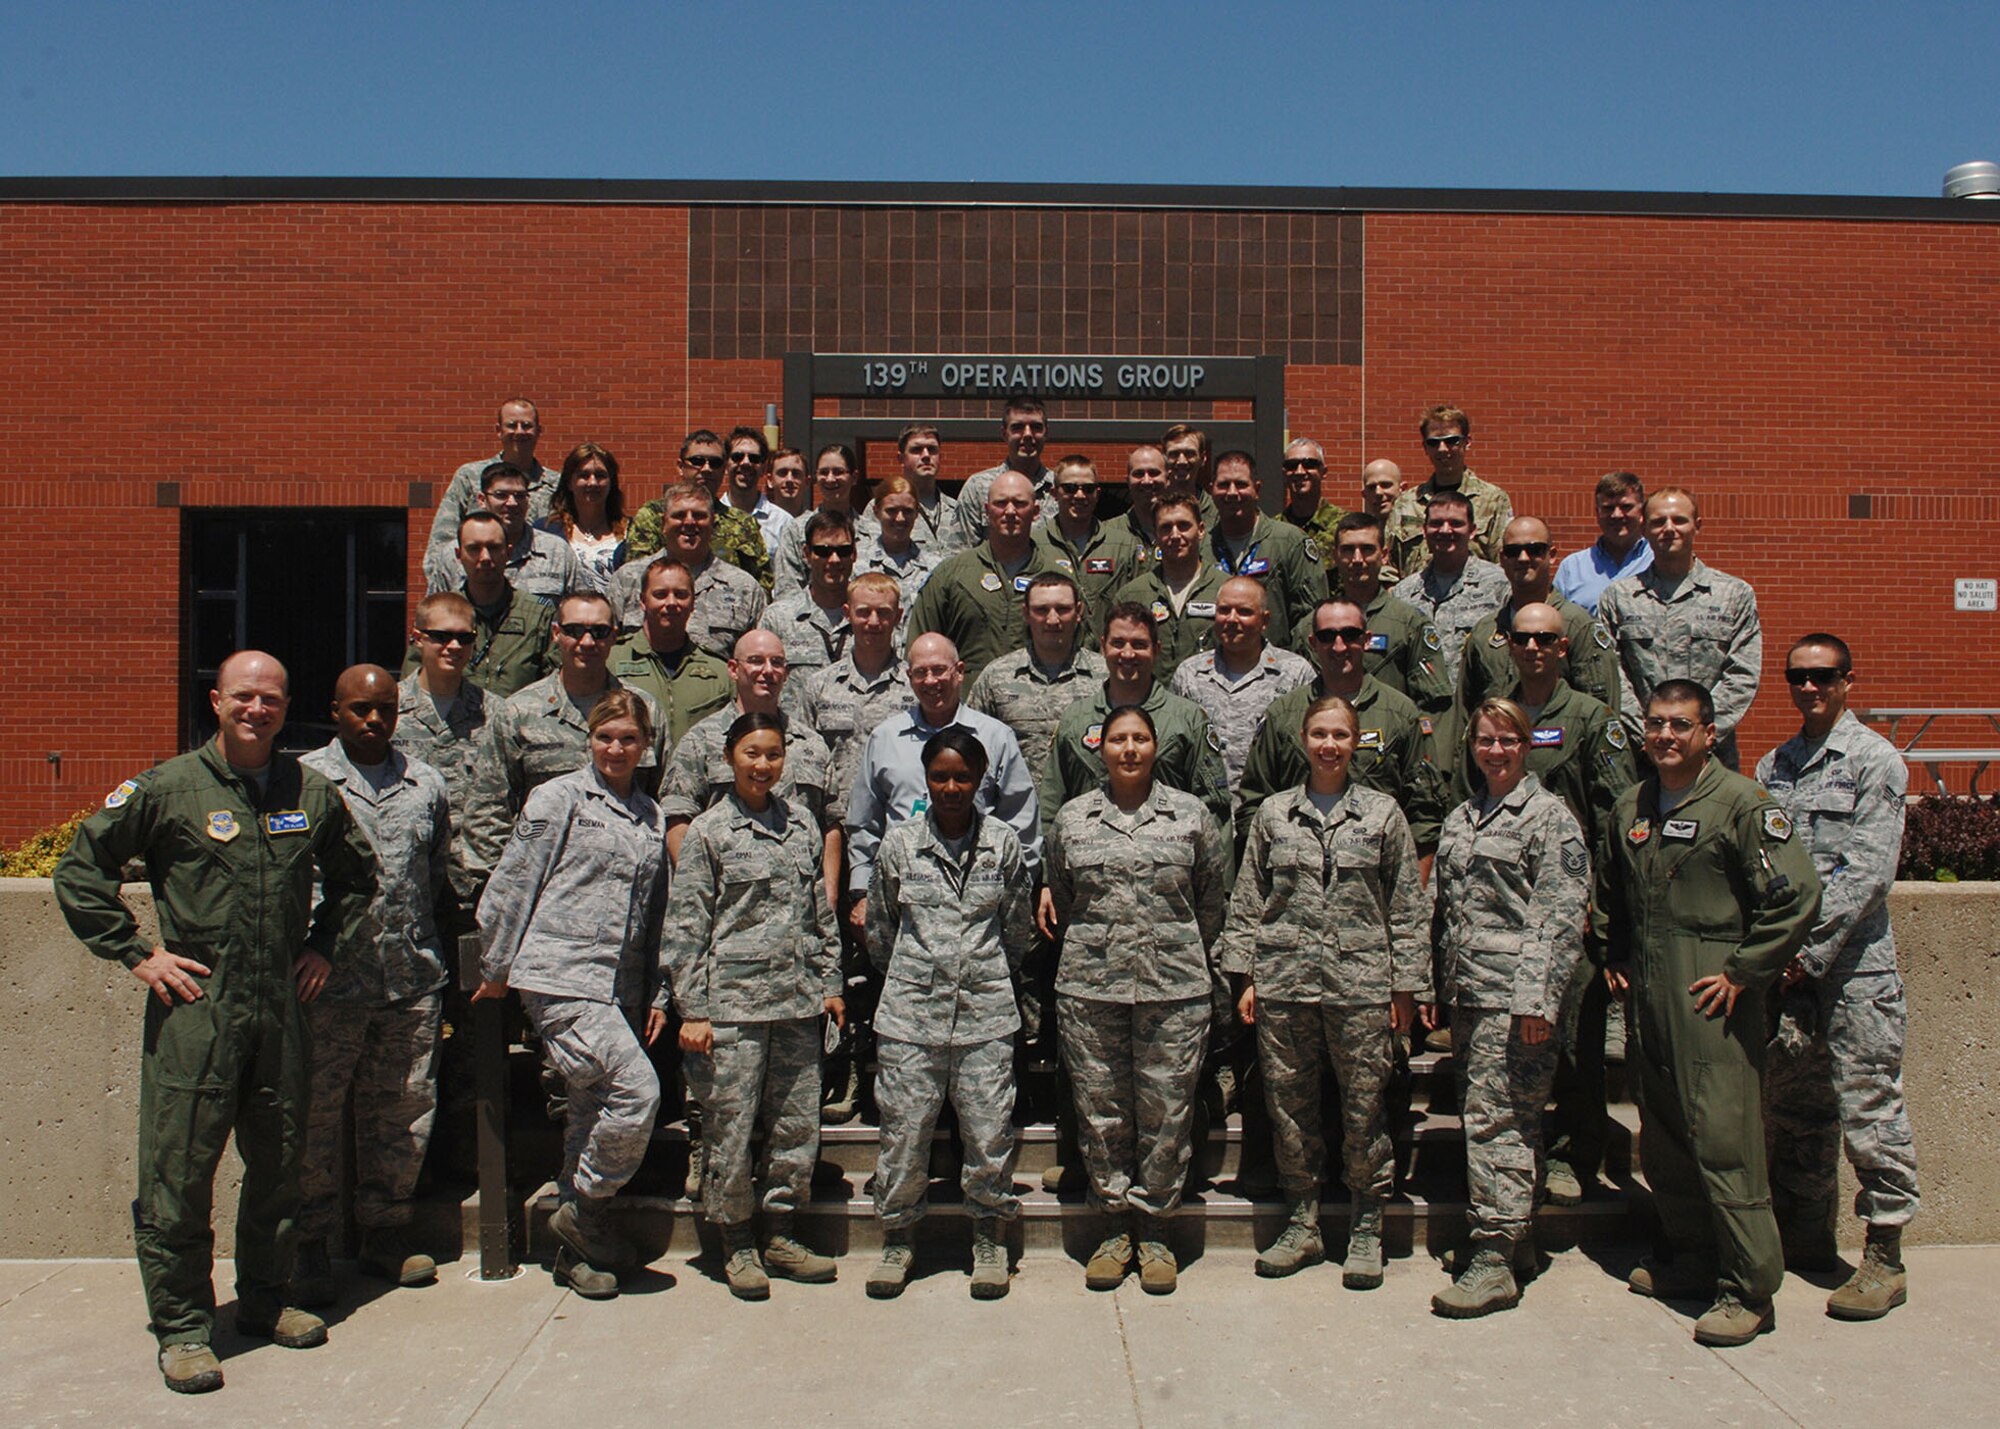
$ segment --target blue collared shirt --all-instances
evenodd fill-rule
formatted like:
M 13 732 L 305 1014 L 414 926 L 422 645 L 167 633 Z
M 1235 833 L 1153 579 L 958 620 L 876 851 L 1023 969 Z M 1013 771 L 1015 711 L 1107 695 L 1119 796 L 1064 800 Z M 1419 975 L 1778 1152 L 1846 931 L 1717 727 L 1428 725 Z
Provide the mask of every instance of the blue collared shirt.
M 1564 558 L 1554 579 L 1554 589 L 1572 602 L 1596 615 L 1599 599 L 1613 581 L 1648 570 L 1653 562 L 1653 550 L 1644 538 L 1635 543 L 1622 562 L 1616 561 L 1599 541 Z

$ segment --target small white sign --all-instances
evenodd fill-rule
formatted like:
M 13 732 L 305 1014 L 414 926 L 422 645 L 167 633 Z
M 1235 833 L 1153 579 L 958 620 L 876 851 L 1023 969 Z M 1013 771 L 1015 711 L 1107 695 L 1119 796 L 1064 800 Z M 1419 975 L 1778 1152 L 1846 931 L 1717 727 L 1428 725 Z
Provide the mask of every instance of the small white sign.
M 1955 581 L 1955 610 L 1963 612 L 1991 612 L 2000 611 L 2000 580 L 1989 578 L 1960 578 Z

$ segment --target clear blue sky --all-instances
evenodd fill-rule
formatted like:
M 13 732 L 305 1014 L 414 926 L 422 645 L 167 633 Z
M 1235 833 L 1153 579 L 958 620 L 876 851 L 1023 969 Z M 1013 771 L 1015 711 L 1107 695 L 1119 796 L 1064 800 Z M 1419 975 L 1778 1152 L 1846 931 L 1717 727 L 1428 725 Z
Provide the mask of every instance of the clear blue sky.
M 0 61 L 0 173 L 19 175 L 319 175 L 1110 182 L 1691 190 L 1936 196 L 1946 167 L 2000 153 L 2000 6 L 1920 3 L 1580 3 L 1062 4 L 684 3 L 458 4 L 289 0 L 239 4 L 68 1 L 11 6 Z

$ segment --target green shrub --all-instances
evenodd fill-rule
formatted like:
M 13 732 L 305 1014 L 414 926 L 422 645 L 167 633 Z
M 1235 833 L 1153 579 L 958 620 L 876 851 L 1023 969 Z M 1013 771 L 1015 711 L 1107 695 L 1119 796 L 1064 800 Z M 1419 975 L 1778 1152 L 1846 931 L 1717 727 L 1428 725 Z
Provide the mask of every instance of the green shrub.
M 1928 795 L 1908 807 L 1898 878 L 1931 881 L 2000 880 L 2000 795 L 1989 797 Z
M 56 863 L 71 844 L 81 823 L 94 811 L 94 806 L 80 810 L 61 823 L 38 832 L 13 850 L 0 853 L 0 877 L 44 878 L 51 876 Z

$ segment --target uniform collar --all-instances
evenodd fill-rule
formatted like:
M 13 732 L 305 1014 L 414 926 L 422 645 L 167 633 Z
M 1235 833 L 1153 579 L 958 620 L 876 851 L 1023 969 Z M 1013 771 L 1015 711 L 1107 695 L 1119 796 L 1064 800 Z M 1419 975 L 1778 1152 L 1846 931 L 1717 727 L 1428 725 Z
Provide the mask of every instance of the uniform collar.
M 1712 572 L 1698 556 L 1693 562 L 1688 574 L 1682 578 L 1671 599 L 1677 600 L 1696 590 L 1706 591 L 1712 587 Z M 1667 579 L 1656 564 L 1638 573 L 1638 578 L 1644 587 L 1667 600 L 1661 589 Z
M 1831 755 L 1846 755 L 1854 749 L 1867 729 L 1850 710 L 1845 710 L 1811 757 L 1797 764 L 1797 771 L 1802 773 L 1817 766 Z M 1803 730 L 1787 743 L 1801 747 L 1805 741 Z
M 330 767 L 321 771 L 331 781 L 342 786 L 344 794 L 374 804 L 389 796 L 395 787 L 414 784 L 416 780 L 409 774 L 406 757 L 392 746 L 385 762 L 394 783 L 378 791 L 352 761 L 337 735 L 325 746 L 324 753 Z
M 782 842 L 791 823 L 791 813 L 788 805 L 777 795 L 772 795 L 772 807 L 779 811 L 775 825 L 768 824 L 748 807 L 733 789 L 727 794 L 727 806 L 730 811 L 730 825 L 733 830 L 746 831 L 754 836 L 771 841 Z

